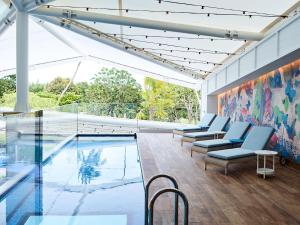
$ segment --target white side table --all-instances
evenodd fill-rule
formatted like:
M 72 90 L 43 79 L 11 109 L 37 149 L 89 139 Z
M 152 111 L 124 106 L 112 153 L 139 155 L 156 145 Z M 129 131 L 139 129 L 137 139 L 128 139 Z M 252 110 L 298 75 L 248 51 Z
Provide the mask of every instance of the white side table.
M 257 156 L 257 174 L 263 175 L 264 180 L 266 176 L 267 175 L 274 175 L 275 173 L 275 156 L 279 153 L 275 151 L 265 150 L 257 150 L 259 151 L 255 151 L 255 153 Z M 272 156 L 273 158 L 273 168 L 267 168 L 266 165 L 266 157 L 268 156 Z M 259 160 L 260 156 L 263 156 L 264 160 L 264 164 L 263 167 L 259 167 Z

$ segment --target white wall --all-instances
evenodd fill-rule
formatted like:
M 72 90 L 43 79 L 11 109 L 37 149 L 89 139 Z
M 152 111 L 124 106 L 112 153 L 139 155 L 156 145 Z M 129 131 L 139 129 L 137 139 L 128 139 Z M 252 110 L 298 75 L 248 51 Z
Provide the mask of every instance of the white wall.
M 241 84 L 247 80 L 254 79 L 259 76 L 278 67 L 288 63 L 288 60 L 293 60 L 300 57 L 300 14 L 299 14 L 291 18 L 274 30 L 261 41 L 257 43 L 241 55 L 234 58 L 220 68 L 215 72 L 209 75 L 203 83 L 202 86 L 202 113 L 209 112 L 214 112 L 218 106 L 212 107 L 217 95 L 225 91 Z

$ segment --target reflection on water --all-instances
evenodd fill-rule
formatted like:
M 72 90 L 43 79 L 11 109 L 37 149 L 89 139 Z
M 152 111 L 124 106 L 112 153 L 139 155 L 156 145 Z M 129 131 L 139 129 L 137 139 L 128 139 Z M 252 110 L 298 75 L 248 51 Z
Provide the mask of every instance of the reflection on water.
M 86 156 L 85 152 L 86 153 L 84 150 L 80 150 L 78 160 L 81 161 L 81 165 L 79 169 L 78 176 L 81 180 L 81 183 L 84 184 L 89 184 L 92 178 L 99 177 L 101 174 L 100 170 L 99 165 L 102 165 L 107 161 L 105 160 L 100 161 L 102 150 L 98 149 L 99 150 L 92 149 L 90 152 L 89 150 Z
M 35 172 L 6 195 L 0 202 L 0 225 L 23 225 L 30 215 L 63 215 L 67 216 L 86 215 L 127 215 L 128 221 L 127 225 L 139 225 L 143 223 L 144 189 L 136 142 L 135 138 L 104 140 L 98 137 L 93 140 L 88 140 L 84 138 L 80 138 L 64 146 L 63 149 L 43 166 L 38 166 Z

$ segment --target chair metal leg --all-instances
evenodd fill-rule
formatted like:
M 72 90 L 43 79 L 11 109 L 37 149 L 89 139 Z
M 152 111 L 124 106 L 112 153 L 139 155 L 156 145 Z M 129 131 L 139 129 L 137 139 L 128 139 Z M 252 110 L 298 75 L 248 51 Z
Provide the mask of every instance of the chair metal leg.
M 226 164 L 225 169 L 225 176 L 229 175 L 228 174 L 228 168 Z

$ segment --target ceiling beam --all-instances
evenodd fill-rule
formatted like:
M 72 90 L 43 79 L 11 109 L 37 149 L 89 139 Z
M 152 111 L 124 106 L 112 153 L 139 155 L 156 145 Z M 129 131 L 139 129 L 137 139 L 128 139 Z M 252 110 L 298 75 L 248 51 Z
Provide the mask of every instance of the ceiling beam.
M 32 0 L 24 4 L 22 0 L 10 0 L 11 3 L 17 11 L 21 11 L 26 12 L 36 9 L 41 6 L 43 5 L 51 2 L 55 0 Z
M 13 24 L 16 18 L 16 10 L 15 8 L 11 6 L 8 10 L 5 17 L 2 17 L 4 18 L 0 20 L 0 35 L 11 25 Z
M 10 0 L 11 3 L 15 8 L 16 9 L 19 11 L 23 11 L 23 5 L 21 1 L 22 0 Z
M 76 10 L 72 10 L 61 8 L 41 7 L 37 9 L 30 12 L 35 15 L 46 16 L 60 17 L 61 18 L 72 19 L 111 24 L 144 28 L 176 32 L 217 37 L 257 41 L 261 40 L 264 36 L 264 34 L 245 31 L 241 31 L 229 30 L 218 28 L 199 26 L 197 26 L 186 24 L 175 23 L 163 21 L 159 21 L 137 18 L 112 15 L 97 13 L 87 12 Z
M 24 7 L 24 11 L 30 11 L 36 9 L 41 6 L 54 1 L 55 0 L 34 0 L 28 3 L 23 6 Z
M 117 49 L 133 55 L 155 63 L 159 65 L 175 71 L 182 74 L 194 79 L 198 78 L 202 79 L 203 75 L 196 72 L 183 67 L 184 66 L 169 61 L 156 55 L 130 44 L 123 41 L 115 37 L 106 34 L 94 28 L 73 20 L 63 19 L 52 17 L 38 16 L 38 18 L 45 21 L 69 30 L 86 37 L 97 41 L 110 46 Z

